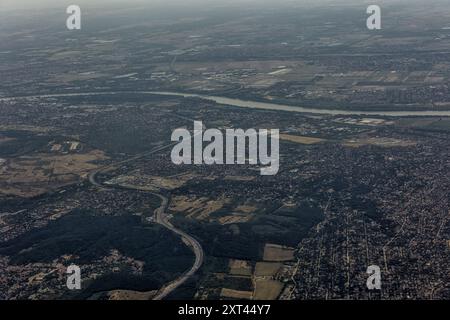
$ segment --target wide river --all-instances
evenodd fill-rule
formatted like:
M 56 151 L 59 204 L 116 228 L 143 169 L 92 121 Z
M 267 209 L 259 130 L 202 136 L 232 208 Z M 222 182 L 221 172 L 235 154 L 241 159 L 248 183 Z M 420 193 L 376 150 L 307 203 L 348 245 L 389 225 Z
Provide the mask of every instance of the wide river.
M 264 102 L 252 101 L 216 96 L 188 93 L 157 91 L 146 91 L 118 92 L 109 91 L 105 92 L 66 93 L 56 94 L 48 94 L 13 97 L 6 97 L 0 98 L 0 101 L 8 101 L 20 98 L 42 98 L 84 96 L 111 95 L 130 94 L 130 93 L 141 94 L 148 94 L 174 96 L 199 98 L 211 101 L 224 106 L 232 106 L 244 108 L 272 110 L 276 110 L 292 112 L 331 115 L 357 115 L 380 116 L 402 117 L 413 116 L 425 116 L 450 117 L 450 110 L 408 111 L 365 111 L 351 110 L 329 109 L 318 109 Z
M 272 103 L 252 101 L 216 96 L 174 92 L 162 92 L 158 91 L 156 92 L 149 92 L 153 94 L 200 98 L 218 103 L 222 105 L 229 105 L 244 108 L 248 108 L 270 110 L 278 110 L 291 112 L 308 113 L 332 115 L 360 115 L 383 116 L 405 117 L 406 116 L 427 116 L 450 117 L 450 111 L 439 110 L 421 111 L 366 111 L 350 110 L 328 109 L 323 109 L 307 108 L 298 106 L 294 106 Z

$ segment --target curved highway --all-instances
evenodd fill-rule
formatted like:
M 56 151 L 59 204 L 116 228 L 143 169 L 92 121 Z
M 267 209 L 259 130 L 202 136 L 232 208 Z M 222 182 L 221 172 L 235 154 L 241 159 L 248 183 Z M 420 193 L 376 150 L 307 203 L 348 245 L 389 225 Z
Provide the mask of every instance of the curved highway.
M 178 278 L 162 287 L 157 294 L 153 299 L 156 300 L 162 300 L 174 290 L 187 280 L 190 277 L 196 273 L 201 266 L 203 262 L 204 257 L 204 253 L 202 247 L 198 241 L 193 237 L 189 235 L 183 231 L 173 226 L 169 221 L 167 215 L 165 211 L 168 205 L 168 199 L 162 195 L 158 194 L 154 194 L 162 198 L 162 204 L 159 208 L 155 210 L 155 221 L 173 232 L 177 234 L 182 238 L 184 242 L 188 244 L 193 251 L 195 255 L 195 260 L 193 266 L 186 272 Z
M 167 197 L 161 194 L 153 192 L 143 187 L 135 186 L 109 185 L 105 185 L 97 180 L 97 174 L 110 169 L 118 165 L 124 164 L 173 146 L 172 144 L 161 147 L 157 147 L 149 152 L 138 155 L 123 161 L 108 165 L 94 171 L 89 174 L 89 182 L 95 186 L 103 188 L 112 188 L 134 190 L 139 191 L 143 191 L 161 198 L 161 205 L 154 212 L 154 221 L 181 237 L 184 243 L 188 245 L 194 253 L 195 257 L 194 263 L 190 269 L 174 280 L 168 283 L 158 290 L 157 294 L 153 298 L 153 300 L 161 300 L 168 296 L 172 292 L 198 271 L 203 262 L 204 256 L 204 252 L 202 246 L 195 238 L 183 231 L 177 228 L 170 223 L 169 218 L 166 212 L 169 201 Z

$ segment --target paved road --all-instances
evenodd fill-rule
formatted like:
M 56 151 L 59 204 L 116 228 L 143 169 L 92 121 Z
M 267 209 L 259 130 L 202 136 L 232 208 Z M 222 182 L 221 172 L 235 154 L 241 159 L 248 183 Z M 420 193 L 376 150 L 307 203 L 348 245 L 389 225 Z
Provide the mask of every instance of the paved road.
M 195 255 L 195 260 L 193 266 L 186 272 L 178 278 L 161 288 L 157 294 L 153 299 L 156 300 L 162 300 L 174 290 L 186 281 L 190 277 L 196 273 L 201 266 L 203 262 L 204 257 L 204 253 L 202 247 L 198 241 L 194 238 L 183 231 L 173 226 L 169 221 L 167 215 L 165 211 L 168 205 L 168 200 L 165 196 L 158 194 L 154 194 L 162 198 L 162 204 L 159 208 L 155 210 L 155 221 L 175 233 L 179 235 L 190 247 L 193 251 Z
M 119 165 L 121 165 L 173 146 L 173 144 L 156 148 L 149 152 L 138 155 L 123 161 L 105 166 L 90 173 L 89 178 L 90 183 L 98 187 L 107 188 L 113 188 L 143 191 L 161 198 L 161 206 L 155 210 L 154 215 L 155 222 L 163 226 L 174 233 L 180 236 L 185 243 L 191 248 L 195 255 L 195 261 L 191 268 L 181 275 L 181 276 L 165 285 L 159 290 L 153 300 L 162 300 L 182 284 L 190 277 L 196 273 L 203 263 L 204 256 L 204 252 L 202 247 L 196 239 L 185 232 L 173 226 L 170 222 L 167 214 L 166 213 L 169 201 L 167 197 L 161 194 L 150 191 L 142 187 L 137 186 L 105 185 L 97 180 L 97 174 L 110 169 Z

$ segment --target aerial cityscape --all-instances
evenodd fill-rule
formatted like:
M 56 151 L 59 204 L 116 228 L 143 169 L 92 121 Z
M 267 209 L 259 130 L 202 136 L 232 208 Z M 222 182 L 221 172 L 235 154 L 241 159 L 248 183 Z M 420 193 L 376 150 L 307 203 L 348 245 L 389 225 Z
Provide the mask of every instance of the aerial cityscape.
M 7 1 L 0 3 L 0 300 L 449 300 L 450 292 L 450 4 L 444 0 L 416 1 L 299 0 L 171 1 L 43 1 Z

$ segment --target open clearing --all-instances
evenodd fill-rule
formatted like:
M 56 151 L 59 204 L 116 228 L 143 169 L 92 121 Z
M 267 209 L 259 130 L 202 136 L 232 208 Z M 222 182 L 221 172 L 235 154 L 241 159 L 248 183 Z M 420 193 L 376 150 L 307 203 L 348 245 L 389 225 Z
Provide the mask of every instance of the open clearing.
M 188 217 L 200 220 L 205 220 L 209 218 L 210 214 L 220 209 L 229 202 L 229 200 L 220 198 L 216 200 L 211 199 L 202 197 L 198 198 L 192 198 L 185 196 L 174 196 L 171 201 L 169 209 L 171 211 L 185 214 Z
M 248 261 L 242 260 L 230 259 L 229 266 L 230 270 L 229 273 L 233 275 L 250 276 L 252 275 L 252 267 Z
M 273 261 L 277 262 L 290 261 L 294 259 L 294 251 L 296 251 L 292 248 L 287 247 L 275 244 L 266 244 L 264 250 L 264 255 L 263 259 L 266 261 Z
M 229 224 L 244 223 L 248 222 L 254 215 L 250 214 L 246 215 L 238 214 L 239 213 L 234 213 L 234 214 L 221 217 L 218 219 L 219 223 L 223 225 Z
M 305 145 L 316 144 L 325 141 L 324 139 L 318 138 L 301 136 L 286 134 L 280 134 L 280 139 L 283 140 L 301 144 L 307 144 Z
M 93 150 L 83 154 L 67 154 L 63 155 L 45 154 L 36 154 L 32 156 L 24 156 L 8 160 L 0 167 L 0 193 L 29 197 L 35 196 L 54 188 L 74 183 L 87 176 L 89 172 L 100 166 L 91 162 L 94 161 L 103 160 L 107 158 L 102 151 L 97 150 Z
M 254 300 L 276 300 L 279 295 L 284 285 L 280 282 L 275 280 L 256 280 L 255 283 Z
M 223 297 L 227 298 L 242 299 L 252 299 L 252 296 L 254 294 L 250 291 L 242 291 L 225 288 L 222 288 L 220 296 Z
M 108 293 L 108 296 L 109 300 L 149 300 L 153 298 L 153 297 L 157 292 L 156 290 L 147 292 L 141 292 L 129 290 L 113 290 Z
M 256 263 L 255 272 L 255 277 L 271 277 L 275 275 L 280 269 L 283 265 L 281 263 L 273 262 L 258 262 Z
M 196 177 L 196 175 L 185 174 L 174 177 L 168 177 L 144 174 L 140 172 L 136 172 L 129 175 L 123 175 L 120 179 L 120 183 L 132 185 L 149 187 L 153 187 L 157 189 L 163 189 L 172 190 L 180 187 L 190 180 Z
M 368 145 L 372 145 L 382 147 L 404 147 L 413 146 L 417 144 L 412 141 L 402 140 L 393 138 L 381 137 L 370 137 L 368 138 L 359 138 L 347 140 L 346 139 L 343 143 L 344 146 L 357 148 L 363 146 Z

